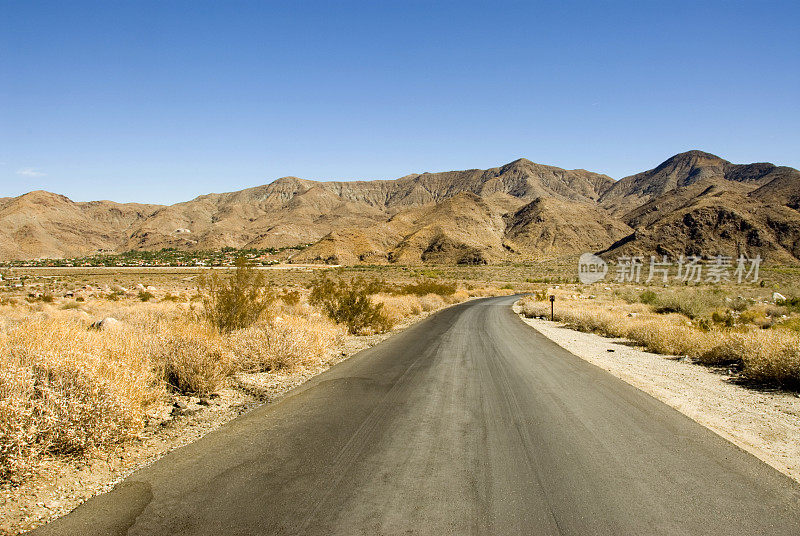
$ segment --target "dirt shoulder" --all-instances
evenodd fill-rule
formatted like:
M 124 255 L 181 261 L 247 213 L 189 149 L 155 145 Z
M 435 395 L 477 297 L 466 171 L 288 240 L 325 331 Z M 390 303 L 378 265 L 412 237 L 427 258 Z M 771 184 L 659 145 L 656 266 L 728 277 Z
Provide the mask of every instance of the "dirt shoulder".
M 273 402 L 295 387 L 360 351 L 375 345 L 396 333 L 429 316 L 432 312 L 408 317 L 388 333 L 365 336 L 346 336 L 341 344 L 331 350 L 326 359 L 310 367 L 298 367 L 266 373 L 238 374 L 212 398 L 204 399 L 176 395 L 165 405 L 151 412 L 148 425 L 136 440 L 122 445 L 112 453 L 86 460 L 77 459 L 51 458 L 43 460 L 35 477 L 25 480 L 20 486 L 0 488 L 0 535 L 18 534 L 32 529 L 69 512 L 90 498 L 106 491 L 138 469 L 152 463 L 171 451 L 197 440 L 235 418 L 263 404 Z
M 520 316 L 523 321 L 570 352 L 660 400 L 754 455 L 779 471 L 800 482 L 800 398 L 797 394 L 745 387 L 734 383 L 728 371 L 697 365 L 685 359 L 646 352 L 631 346 L 626 340 L 608 338 L 563 327 L 558 322 Z M 515 305 L 514 310 L 519 314 L 519 307 Z

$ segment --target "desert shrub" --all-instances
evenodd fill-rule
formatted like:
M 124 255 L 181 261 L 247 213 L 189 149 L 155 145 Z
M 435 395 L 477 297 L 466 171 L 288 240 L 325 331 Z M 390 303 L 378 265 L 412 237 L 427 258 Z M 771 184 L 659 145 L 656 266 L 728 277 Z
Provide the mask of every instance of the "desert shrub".
M 387 293 L 392 292 L 395 287 L 387 282 L 383 279 L 375 278 L 370 279 L 365 279 L 361 280 L 363 289 L 367 294 Z
M 258 320 L 261 315 L 267 310 L 274 299 L 274 295 L 268 287 L 264 275 L 241 258 L 236 260 L 236 268 L 232 276 L 222 277 L 213 272 L 205 275 L 199 280 L 200 288 L 203 293 L 204 316 L 210 324 L 220 332 L 227 332 L 248 327 Z
M 543 305 L 535 303 L 534 300 L 527 299 L 523 299 L 520 303 L 521 307 L 521 311 L 523 315 L 527 318 L 532 318 L 546 314 Z
M 301 300 L 301 296 L 299 292 L 295 290 L 288 290 L 281 294 L 280 298 L 284 305 L 291 307 L 295 307 L 299 305 Z
M 730 311 L 726 311 L 722 312 L 718 311 L 714 311 L 711 316 L 712 323 L 725 327 L 732 327 L 736 324 L 735 319 Z
M 256 325 L 230 333 L 229 343 L 236 356 L 238 370 L 246 372 L 260 372 L 299 366 L 305 366 L 321 361 L 329 350 L 341 340 L 345 329 L 320 316 L 312 317 L 289 315 L 276 318 L 265 324 Z
M 161 301 L 164 302 L 176 302 L 180 301 L 180 297 L 169 292 L 168 292 L 162 297 Z M 203 281 L 203 279 L 200 280 Z
M 718 366 L 741 365 L 744 351 L 741 338 L 742 334 L 733 334 L 726 337 L 721 337 L 717 343 L 697 357 L 697 361 L 705 365 Z
M 654 304 L 656 312 L 661 314 L 676 313 L 681 314 L 691 319 L 703 316 L 708 316 L 715 310 L 725 308 L 726 304 L 723 293 L 712 291 L 703 291 L 692 289 L 694 290 L 675 290 L 658 297 Z
M 312 281 L 309 299 L 309 304 L 320 307 L 335 322 L 345 324 L 352 335 L 364 332 L 382 332 L 391 328 L 391 323 L 382 310 L 382 304 L 371 302 L 368 291 L 370 287 L 368 283 L 361 279 L 355 279 L 349 282 L 343 279 L 334 280 L 322 274 Z
M 130 437 L 142 426 L 145 409 L 162 395 L 163 391 L 156 372 L 143 350 L 144 345 L 136 333 L 87 331 L 84 324 L 73 320 L 55 319 L 29 320 L 15 324 L 0 336 L 0 426 L 0 479 L 20 478 L 31 470 L 42 455 L 53 454 L 76 456 L 105 448 Z
M 443 308 L 446 304 L 445 300 L 438 294 L 427 294 L 420 298 L 420 303 L 422 310 L 428 312 Z
M 410 294 L 418 296 L 423 296 L 429 294 L 436 294 L 442 296 L 450 296 L 456 292 L 457 286 L 456 282 L 447 282 L 430 279 L 423 279 L 400 286 L 396 293 L 401 294 Z
M 376 294 L 372 298 L 373 302 L 382 306 L 382 312 L 388 320 L 390 325 L 397 324 L 407 317 L 419 314 L 424 310 L 419 296 L 411 294 L 403 295 Z
M 774 325 L 775 329 L 783 329 L 798 332 L 800 332 L 800 317 L 793 317 L 784 320 Z
M 772 320 L 768 317 L 766 309 L 762 306 L 749 308 L 741 312 L 739 318 L 739 322 L 743 324 L 752 324 L 757 325 L 760 327 L 768 327 L 772 324 Z
M 658 295 L 654 291 L 650 290 L 644 290 L 639 296 L 639 300 L 641 303 L 653 305 L 658 299 Z
M 685 355 L 695 359 L 708 351 L 716 344 L 718 337 L 714 332 L 704 332 L 693 327 L 675 322 L 666 322 L 660 319 L 654 320 L 645 320 L 633 323 L 627 331 L 626 337 L 637 342 L 652 352 L 668 355 Z
M 151 292 L 147 291 L 139 291 L 138 295 L 138 299 L 143 302 L 145 302 L 149 301 L 154 298 L 154 296 Z
M 532 298 L 537 301 L 546 301 L 549 299 L 547 289 L 539 289 L 541 290 L 537 290 L 532 293 Z
M 470 298 L 470 293 L 466 290 L 460 289 L 454 292 L 451 296 L 445 298 L 448 303 L 457 303 L 462 302 Z
M 174 390 L 187 394 L 207 395 L 215 392 L 235 368 L 234 356 L 230 352 L 218 332 L 211 330 L 205 325 L 186 322 L 187 323 L 171 323 L 167 329 L 162 329 L 157 340 L 158 347 L 154 348 L 155 360 L 162 367 L 164 381 Z
M 700 361 L 706 364 L 720 365 L 725 364 L 739 364 L 742 368 L 741 372 L 744 377 L 760 383 L 773 384 L 795 389 L 800 388 L 800 336 L 794 333 L 778 330 L 758 330 L 747 333 L 731 333 L 722 339 L 721 343 L 701 357 Z
M 800 312 L 800 297 L 790 297 L 783 300 L 776 301 L 776 305 L 784 307 L 787 311 L 792 312 Z
M 751 305 L 752 301 L 747 299 L 740 297 L 733 299 L 730 305 L 730 309 L 740 313 L 744 311 Z

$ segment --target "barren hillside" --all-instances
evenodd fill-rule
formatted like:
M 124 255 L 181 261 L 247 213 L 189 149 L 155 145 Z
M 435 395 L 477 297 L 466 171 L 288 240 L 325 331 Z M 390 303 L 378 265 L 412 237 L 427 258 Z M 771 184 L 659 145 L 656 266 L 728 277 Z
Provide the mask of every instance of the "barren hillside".
M 698 150 L 674 155 L 655 168 L 615 181 L 608 176 L 583 170 L 567 170 L 520 159 L 492 169 L 413 174 L 395 180 L 324 182 L 285 177 L 265 185 L 228 193 L 206 195 L 170 206 L 113 203 L 108 201 L 76 203 L 63 196 L 40 191 L 0 200 L 0 259 L 84 256 L 99 251 L 153 250 L 168 247 L 196 250 L 229 247 L 289 247 L 307 243 L 312 245 L 292 259 L 297 262 L 360 263 L 496 263 L 572 255 L 585 251 L 647 254 L 758 254 L 778 262 L 797 262 L 800 257 L 800 171 L 767 163 L 738 165 Z

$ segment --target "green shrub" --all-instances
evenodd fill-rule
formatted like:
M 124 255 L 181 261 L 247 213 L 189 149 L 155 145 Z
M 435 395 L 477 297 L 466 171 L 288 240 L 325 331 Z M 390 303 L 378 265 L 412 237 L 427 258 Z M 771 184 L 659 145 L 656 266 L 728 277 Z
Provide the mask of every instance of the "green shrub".
M 441 296 L 449 296 L 455 293 L 458 285 L 454 282 L 447 282 L 437 281 L 430 279 L 423 279 L 415 282 L 403 285 L 394 293 L 399 294 L 410 294 L 418 296 L 424 296 L 430 294 L 437 294 Z
M 258 271 L 243 258 L 239 258 L 236 262 L 236 268 L 232 276 L 222 277 L 216 272 L 209 273 L 200 278 L 199 285 L 203 297 L 204 315 L 207 321 L 219 331 L 225 333 L 249 327 L 268 309 L 274 299 L 274 295 L 268 287 L 263 273 Z
M 650 305 L 656 303 L 658 296 L 654 291 L 650 290 L 646 290 L 639 295 L 639 302 Z
M 329 317 L 335 322 L 345 324 L 352 335 L 368 331 L 381 332 L 391 328 L 391 323 L 384 313 L 382 304 L 375 304 L 370 300 L 369 291 L 373 285 L 359 278 L 348 282 L 343 279 L 333 280 L 323 274 L 312 281 L 309 299 L 310 304 L 322 308 Z

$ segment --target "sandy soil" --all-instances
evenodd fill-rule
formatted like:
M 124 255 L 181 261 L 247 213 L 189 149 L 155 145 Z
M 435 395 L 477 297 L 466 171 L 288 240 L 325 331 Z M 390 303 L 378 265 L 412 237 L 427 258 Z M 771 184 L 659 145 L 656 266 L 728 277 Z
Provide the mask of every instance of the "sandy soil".
M 426 317 L 432 313 L 424 313 L 406 319 L 388 333 L 365 336 L 347 336 L 341 345 L 331 350 L 327 359 L 311 367 L 291 369 L 268 373 L 240 374 L 230 380 L 228 387 L 220 390 L 214 398 L 201 400 L 193 397 L 174 396 L 170 404 L 152 411 L 146 428 L 135 441 L 122 445 L 114 452 L 87 460 L 56 458 L 47 459 L 42 462 L 36 477 L 27 480 L 17 487 L 0 487 L 0 535 L 18 534 L 32 529 L 69 512 L 93 496 L 109 490 L 117 483 L 138 469 L 152 463 L 174 449 L 195 441 L 238 416 L 263 404 L 274 401 L 290 390 L 341 361 L 360 351 L 376 344 Z M 183 415 L 173 413 L 173 402 L 184 405 Z
M 712 369 L 682 359 L 655 354 L 633 347 L 625 340 L 608 338 L 562 327 L 559 323 L 541 319 L 527 319 L 521 316 L 526 323 L 567 350 L 660 400 L 754 455 L 779 471 L 800 482 L 800 398 L 797 394 L 746 387 L 735 383 L 729 371 L 722 369 Z

